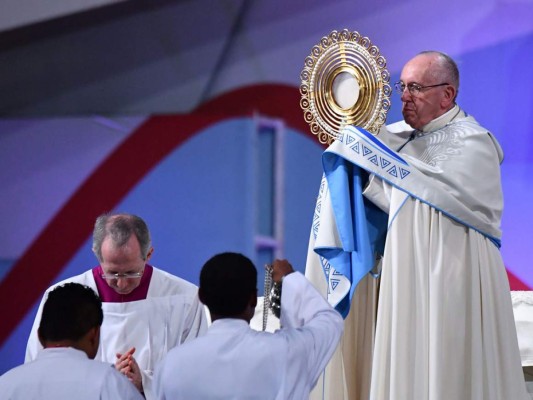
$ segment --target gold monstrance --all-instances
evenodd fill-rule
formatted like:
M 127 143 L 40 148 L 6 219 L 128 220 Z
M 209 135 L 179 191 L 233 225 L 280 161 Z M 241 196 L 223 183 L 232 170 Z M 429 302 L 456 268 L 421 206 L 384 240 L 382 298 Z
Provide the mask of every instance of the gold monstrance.
M 358 32 L 352 32 L 345 29 L 339 32 L 333 31 L 312 48 L 311 54 L 305 59 L 305 66 L 301 73 L 301 84 L 300 88 L 301 98 L 300 104 L 304 112 L 304 119 L 310 126 L 312 133 L 316 135 L 321 143 L 331 144 L 338 136 L 345 125 L 358 125 L 374 134 L 378 134 L 380 127 L 386 122 L 386 115 L 390 107 L 391 86 L 389 85 L 390 75 L 386 68 L 386 60 L 380 53 L 378 48 L 366 37 L 361 36 Z

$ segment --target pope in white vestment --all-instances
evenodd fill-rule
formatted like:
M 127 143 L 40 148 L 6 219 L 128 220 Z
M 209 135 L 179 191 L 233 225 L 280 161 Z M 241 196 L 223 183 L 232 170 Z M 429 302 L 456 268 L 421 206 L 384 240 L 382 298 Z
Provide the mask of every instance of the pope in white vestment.
M 330 298 L 330 302 L 343 306 L 342 300 L 358 284 L 354 297 L 349 297 L 352 306 L 346 320 L 357 327 L 344 335 L 343 346 L 354 346 L 358 350 L 350 353 L 341 347 L 329 374 L 324 375 L 319 393 L 313 393 L 313 399 L 430 400 L 528 400 L 521 366 L 508 281 L 499 249 L 501 242 L 500 225 L 503 201 L 500 179 L 500 164 L 503 160 L 503 153 L 495 138 L 454 103 L 459 78 L 433 70 L 443 59 L 441 53 L 423 52 L 405 65 L 399 84 L 406 121 L 387 126 L 376 138 L 362 129 L 347 127 L 340 138 L 327 149 L 323 157 L 324 177 L 312 239 L 307 273 Z M 356 239 L 363 248 L 347 246 L 344 225 L 347 218 L 360 216 L 354 204 L 364 204 L 368 199 L 387 214 L 386 239 L 378 272 L 369 257 L 379 246 L 372 247 L 365 232 L 379 231 L 380 219 L 359 230 L 354 217 L 353 236 L 364 235 L 366 240 Z M 366 276 L 350 282 L 351 277 L 332 255 L 333 249 L 353 254 L 362 254 L 368 258 Z M 381 274 L 377 311 L 373 303 L 378 290 L 371 273 Z M 327 265 L 325 283 L 316 270 L 319 264 Z M 429 105 L 437 110 L 436 117 L 422 110 Z M 365 306 L 376 316 L 375 322 L 362 311 Z M 347 368 L 351 355 L 359 357 L 357 363 Z M 368 182 L 350 180 L 369 174 Z M 352 314 L 362 317 L 358 322 L 349 318 Z M 426 118 L 421 124 L 418 119 L 422 114 Z M 366 346 L 362 351 L 357 344 Z
M 365 192 L 368 197 L 388 211 L 389 222 L 379 297 L 371 391 L 371 399 L 425 398 L 430 399 L 522 399 L 526 397 L 507 277 L 498 247 L 500 215 L 503 204 L 499 176 L 499 163 L 504 159 L 500 147 L 490 134 L 456 107 L 428 126 L 402 149 L 401 156 L 425 176 L 429 182 L 420 179 L 420 198 L 375 178 Z M 458 200 L 467 209 L 460 212 L 453 200 Z
M 85 352 L 70 347 L 63 348 L 49 348 L 42 350 L 34 361 L 17 367 L 0 376 L 0 398 L 7 400 L 107 400 L 143 400 L 142 396 L 134 386 L 120 373 L 114 369 L 112 365 L 89 359 Z

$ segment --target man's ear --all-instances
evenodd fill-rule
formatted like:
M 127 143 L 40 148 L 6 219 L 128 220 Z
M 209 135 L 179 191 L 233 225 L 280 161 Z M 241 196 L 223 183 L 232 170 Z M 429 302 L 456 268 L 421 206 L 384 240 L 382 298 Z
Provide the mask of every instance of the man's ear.
M 100 326 L 96 326 L 98 327 L 91 328 L 89 332 L 89 339 L 92 344 L 96 344 L 96 346 L 97 348 L 99 344 L 100 334 Z
M 41 334 L 40 329 L 39 327 L 37 332 L 39 341 L 43 347 L 44 349 L 45 345 L 45 341 L 42 337 Z
M 255 310 L 255 308 L 257 305 L 257 299 L 258 293 L 257 288 L 254 293 L 252 295 L 250 300 L 250 304 Z
M 154 251 L 154 249 L 155 248 L 151 247 L 147 254 L 145 262 L 146 262 L 147 264 L 150 259 Z
M 443 106 L 444 108 L 448 108 L 450 104 L 453 104 L 457 93 L 456 89 L 452 85 L 448 85 L 445 89 L 444 91 Z
M 201 287 L 198 290 L 198 295 L 199 299 L 202 303 L 203 304 L 205 305 L 204 299 L 205 301 L 204 293 Z
M 84 344 L 82 350 L 84 350 L 87 354 L 90 359 L 94 359 L 98 351 L 100 340 L 100 326 L 97 326 L 90 329 L 86 334 L 83 339 Z

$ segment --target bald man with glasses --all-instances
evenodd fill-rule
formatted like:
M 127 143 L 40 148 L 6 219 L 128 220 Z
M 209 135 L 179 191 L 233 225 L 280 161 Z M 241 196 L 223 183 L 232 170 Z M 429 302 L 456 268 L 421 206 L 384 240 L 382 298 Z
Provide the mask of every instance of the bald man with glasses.
M 459 71 L 455 62 L 448 55 L 434 51 L 420 53 L 406 63 L 395 86 L 401 97 L 404 121 L 391 125 L 379 137 L 391 146 L 412 168 L 414 182 L 396 186 L 374 174 L 364 195 L 390 215 L 383 261 L 370 400 L 414 399 L 474 399 L 478 400 L 527 399 L 519 352 L 506 271 L 500 254 L 501 236 L 500 228 L 503 200 L 500 177 L 500 165 L 503 160 L 503 152 L 495 137 L 455 103 L 459 88 Z
M 358 201 L 368 210 L 368 203 L 386 213 L 381 227 L 385 241 L 380 250 L 379 273 L 381 277 L 375 324 L 368 324 L 369 337 L 375 332 L 369 357 L 357 367 L 356 373 L 364 377 L 358 383 L 358 395 L 349 396 L 350 400 L 433 400 L 456 399 L 481 400 L 528 399 L 521 364 L 507 275 L 500 252 L 503 202 L 500 175 L 503 152 L 495 137 L 456 103 L 459 86 L 459 71 L 455 62 L 443 52 L 427 51 L 417 55 L 406 63 L 395 86 L 401 97 L 404 120 L 384 127 L 376 138 L 364 130 L 352 126 L 344 128 L 341 138 L 330 146 L 323 155 L 328 198 L 321 198 L 322 212 L 327 201 L 339 207 L 341 198 L 335 198 L 337 191 L 346 197 L 335 179 L 339 177 L 355 182 L 360 177 L 362 192 L 352 191 L 350 205 Z M 346 218 L 351 208 L 342 214 L 333 209 L 335 217 Z M 330 382 L 323 387 L 342 387 L 342 382 Z M 345 336 L 344 343 L 355 343 L 356 339 Z M 342 354 L 348 361 L 356 352 Z M 346 373 L 345 383 L 356 378 Z M 368 235 L 377 227 L 369 223 Z
M 43 305 L 49 291 L 56 286 L 69 282 L 76 282 L 89 286 L 100 296 L 105 317 L 101 330 L 101 340 L 96 359 L 114 364 L 116 368 L 128 377 L 148 400 L 153 398 L 152 387 L 152 376 L 156 365 L 170 349 L 203 334 L 208 327 L 204 308 L 197 297 L 197 287 L 191 283 L 148 264 L 153 251 L 149 230 L 144 220 L 133 214 L 105 214 L 98 217 L 94 225 L 92 250 L 100 264 L 84 273 L 56 284 L 47 290 L 39 307 L 27 345 L 26 362 L 34 360 L 42 347 L 38 339 L 37 333 Z

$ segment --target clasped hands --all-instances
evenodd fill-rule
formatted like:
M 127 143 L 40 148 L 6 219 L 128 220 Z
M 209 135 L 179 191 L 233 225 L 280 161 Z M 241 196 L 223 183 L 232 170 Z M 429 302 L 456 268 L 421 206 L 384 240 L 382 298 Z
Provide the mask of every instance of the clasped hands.
M 129 348 L 129 350 L 122 354 L 118 353 L 116 355 L 117 359 L 115 363 L 115 368 L 127 377 L 137 388 L 142 394 L 143 392 L 142 377 L 140 369 L 133 355 L 135 351 L 135 347 Z

